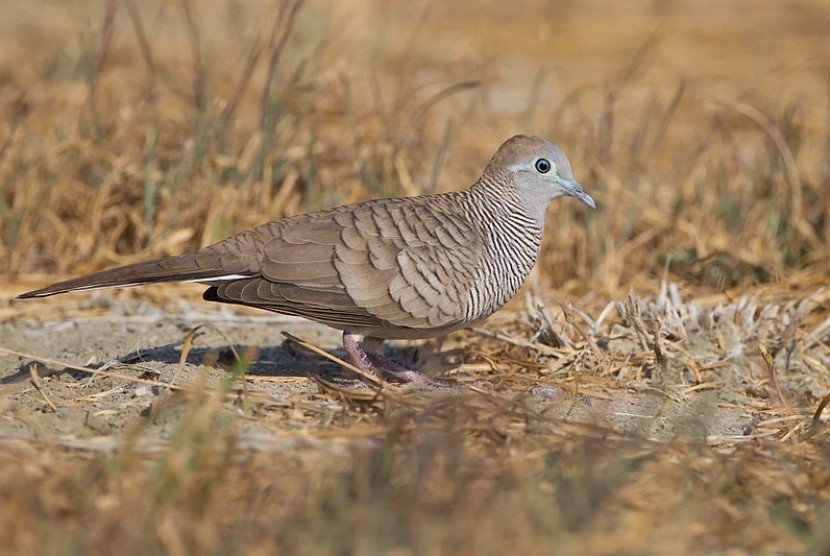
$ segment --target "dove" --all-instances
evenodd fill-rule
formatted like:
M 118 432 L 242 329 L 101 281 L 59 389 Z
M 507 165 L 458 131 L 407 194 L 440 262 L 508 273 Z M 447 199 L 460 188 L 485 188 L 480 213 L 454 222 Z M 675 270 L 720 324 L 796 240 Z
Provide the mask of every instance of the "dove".
M 381 344 L 388 339 L 424 339 L 442 336 L 485 319 L 509 301 L 519 289 L 538 260 L 549 202 L 561 196 L 573 197 L 595 210 L 596 202 L 573 177 L 571 166 L 561 147 L 543 138 L 518 134 L 501 144 L 479 177 L 468 189 L 432 195 L 375 199 L 272 221 L 242 232 L 194 252 L 116 267 L 68 280 L 22 294 L 18 298 L 36 298 L 76 291 L 171 282 L 196 282 L 207 286 L 202 299 L 246 306 L 310 319 L 342 331 L 344 348 L 354 364 L 370 376 L 440 386 L 447 384 L 381 354 Z

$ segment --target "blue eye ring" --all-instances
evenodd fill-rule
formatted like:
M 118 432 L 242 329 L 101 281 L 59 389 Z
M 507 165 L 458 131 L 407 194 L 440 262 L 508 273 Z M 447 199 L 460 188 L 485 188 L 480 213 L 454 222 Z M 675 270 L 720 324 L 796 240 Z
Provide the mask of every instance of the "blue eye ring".
M 535 161 L 534 166 L 537 171 L 542 174 L 546 174 L 551 170 L 552 166 L 548 160 L 544 158 L 540 158 Z

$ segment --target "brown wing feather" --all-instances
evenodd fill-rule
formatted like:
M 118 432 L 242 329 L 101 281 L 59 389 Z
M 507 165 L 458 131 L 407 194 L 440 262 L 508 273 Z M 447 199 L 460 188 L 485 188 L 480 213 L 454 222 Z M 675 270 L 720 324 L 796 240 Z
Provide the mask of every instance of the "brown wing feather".
M 447 329 L 463 324 L 465 315 L 464 296 L 460 293 L 473 283 L 477 253 L 482 252 L 479 236 L 469 222 L 454 213 L 452 207 L 426 202 L 391 202 L 369 205 L 356 212 L 354 232 L 349 232 L 348 221 L 344 219 L 344 241 L 336 247 L 335 265 L 350 296 L 373 314 L 395 326 L 426 330 Z
M 284 220 L 252 230 L 259 245 L 258 277 L 218 284 L 206 293 L 207 299 L 237 303 L 309 318 L 340 328 L 361 329 L 368 332 L 405 337 L 418 336 L 417 332 L 453 328 L 464 323 L 464 296 L 459 293 L 473 281 L 475 252 L 480 252 L 476 233 L 462 218 L 454 217 L 448 207 L 424 207 L 423 198 L 369 202 Z M 412 333 L 402 331 L 392 332 L 393 328 L 410 329 Z

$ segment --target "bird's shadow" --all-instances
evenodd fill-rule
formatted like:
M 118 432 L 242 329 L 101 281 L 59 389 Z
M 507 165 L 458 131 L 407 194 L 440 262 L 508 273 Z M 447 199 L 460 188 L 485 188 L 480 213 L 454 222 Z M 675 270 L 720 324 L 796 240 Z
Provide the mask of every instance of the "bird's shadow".
M 273 346 L 229 345 L 206 347 L 191 347 L 187 352 L 184 362 L 189 365 L 223 369 L 228 372 L 243 371 L 246 375 L 280 377 L 316 376 L 328 380 L 352 380 L 358 377 L 331 360 L 311 352 L 287 339 L 282 344 Z M 119 365 L 140 365 L 144 363 L 159 363 L 178 366 L 182 361 L 183 344 L 179 342 L 138 349 L 114 359 Z M 20 366 L 13 374 L 0 378 L 0 385 L 16 383 L 30 379 L 33 371 L 41 377 L 65 373 L 89 375 L 80 369 L 48 367 L 37 361 L 29 361 Z M 414 352 L 410 349 L 387 348 L 386 353 L 407 364 L 413 363 Z M 342 348 L 326 351 L 338 359 L 348 361 L 348 357 Z M 88 366 L 92 369 L 113 367 L 111 361 Z
M 239 370 L 244 371 L 246 375 L 281 377 L 290 377 L 316 375 L 324 377 L 339 376 L 345 374 L 342 367 L 332 361 L 303 349 L 286 339 L 281 345 L 267 346 L 241 345 L 242 344 L 205 347 L 193 347 L 188 350 L 184 362 L 190 365 L 221 369 L 231 372 Z M 182 343 L 171 343 L 150 348 L 140 349 L 118 358 L 119 363 L 128 365 L 153 362 L 174 365 L 181 364 L 184 350 Z M 345 359 L 344 350 L 327 350 L 335 357 Z

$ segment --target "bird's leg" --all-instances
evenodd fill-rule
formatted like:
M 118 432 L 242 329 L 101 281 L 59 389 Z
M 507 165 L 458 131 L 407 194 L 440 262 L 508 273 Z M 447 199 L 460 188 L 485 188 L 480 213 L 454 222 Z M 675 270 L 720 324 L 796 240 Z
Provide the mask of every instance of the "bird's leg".
M 383 380 L 382 374 L 368 353 L 364 350 L 364 337 L 360 335 L 344 332 L 343 337 L 343 344 L 345 349 L 353 363 L 356 366 L 365 372 L 370 376 L 379 380 Z
M 444 387 L 455 387 L 456 383 L 436 379 L 428 376 L 416 369 L 409 367 L 382 355 L 378 352 L 384 340 L 372 337 L 366 337 L 345 331 L 343 335 L 343 341 L 344 347 L 355 365 L 373 377 L 381 379 L 383 372 L 407 383 L 416 383 Z

